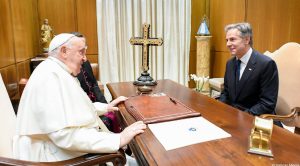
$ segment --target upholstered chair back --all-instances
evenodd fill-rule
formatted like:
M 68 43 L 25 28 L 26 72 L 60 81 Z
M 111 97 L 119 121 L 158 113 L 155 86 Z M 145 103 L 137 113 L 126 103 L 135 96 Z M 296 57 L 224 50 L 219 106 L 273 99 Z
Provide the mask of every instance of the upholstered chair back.
M 92 71 L 97 81 L 98 79 L 99 81 L 99 69 L 98 65 L 99 67 L 98 63 L 91 63 Z
M 276 108 L 276 113 L 279 115 L 286 115 L 291 113 L 292 108 L 300 106 L 300 45 L 297 43 L 287 43 L 274 52 L 272 53 L 265 53 L 273 59 L 276 63 L 278 68 L 279 76 L 279 91 L 277 103 Z M 298 115 L 294 120 L 290 121 L 283 121 L 284 124 L 288 126 L 293 126 L 300 127 L 300 118 Z
M 16 121 L 16 116 L 14 111 L 6 89 L 2 78 L 1 73 L 0 74 L 0 134 L 1 132 L 0 141 L 0 155 L 1 157 L 5 157 L 12 158 L 12 139 L 15 133 Z

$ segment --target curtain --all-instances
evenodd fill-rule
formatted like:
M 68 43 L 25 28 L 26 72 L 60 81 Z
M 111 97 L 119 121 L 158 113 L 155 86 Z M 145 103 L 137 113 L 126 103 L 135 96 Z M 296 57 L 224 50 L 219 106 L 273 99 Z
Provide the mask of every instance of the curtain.
M 99 56 L 98 61 L 100 69 L 100 78 L 102 83 L 132 81 L 136 80 L 140 75 L 142 71 L 142 46 L 134 46 L 129 43 L 130 37 L 142 37 L 143 23 L 151 24 L 150 31 L 150 37 L 154 38 L 163 38 L 164 41 L 162 46 L 150 46 L 149 53 L 149 73 L 155 80 L 164 79 L 170 79 L 183 85 L 187 86 L 188 78 L 189 53 L 190 47 L 191 17 L 191 0 L 97 0 L 97 23 Z

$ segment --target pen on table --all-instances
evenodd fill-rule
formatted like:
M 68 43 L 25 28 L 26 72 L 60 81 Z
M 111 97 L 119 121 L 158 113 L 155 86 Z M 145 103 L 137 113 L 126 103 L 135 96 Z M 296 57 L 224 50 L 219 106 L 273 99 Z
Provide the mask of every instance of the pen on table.
M 177 103 L 173 98 L 169 97 L 170 101 L 174 103 L 174 104 L 178 104 Z

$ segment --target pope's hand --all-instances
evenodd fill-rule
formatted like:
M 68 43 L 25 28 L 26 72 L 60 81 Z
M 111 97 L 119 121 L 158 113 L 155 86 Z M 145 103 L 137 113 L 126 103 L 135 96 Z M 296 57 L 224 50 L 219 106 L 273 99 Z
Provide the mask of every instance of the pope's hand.
M 118 98 L 114 100 L 110 103 L 108 104 L 107 109 L 108 112 L 117 111 L 119 110 L 117 106 L 116 108 L 117 103 L 118 105 L 119 103 L 124 101 L 128 99 L 128 98 L 123 96 L 119 96 Z
M 143 133 L 147 126 L 141 121 L 137 121 L 139 122 L 136 122 L 125 128 L 121 133 L 120 140 L 121 138 L 120 143 L 120 148 L 128 144 L 134 137 L 135 136 L 141 133 Z
M 118 111 L 120 109 L 117 107 L 111 106 L 109 103 L 107 106 L 107 111 L 109 112 Z
M 127 97 L 123 96 L 119 96 L 117 99 L 113 100 L 110 104 L 113 106 L 115 106 L 121 102 L 122 102 L 128 99 Z

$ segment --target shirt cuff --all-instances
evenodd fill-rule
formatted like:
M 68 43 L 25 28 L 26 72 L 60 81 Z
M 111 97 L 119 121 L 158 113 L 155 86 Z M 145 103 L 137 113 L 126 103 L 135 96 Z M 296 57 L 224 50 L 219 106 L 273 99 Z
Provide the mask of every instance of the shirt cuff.
M 107 108 L 108 106 L 109 105 L 105 103 L 95 102 L 93 104 L 96 110 L 97 115 L 100 116 L 108 112 Z

